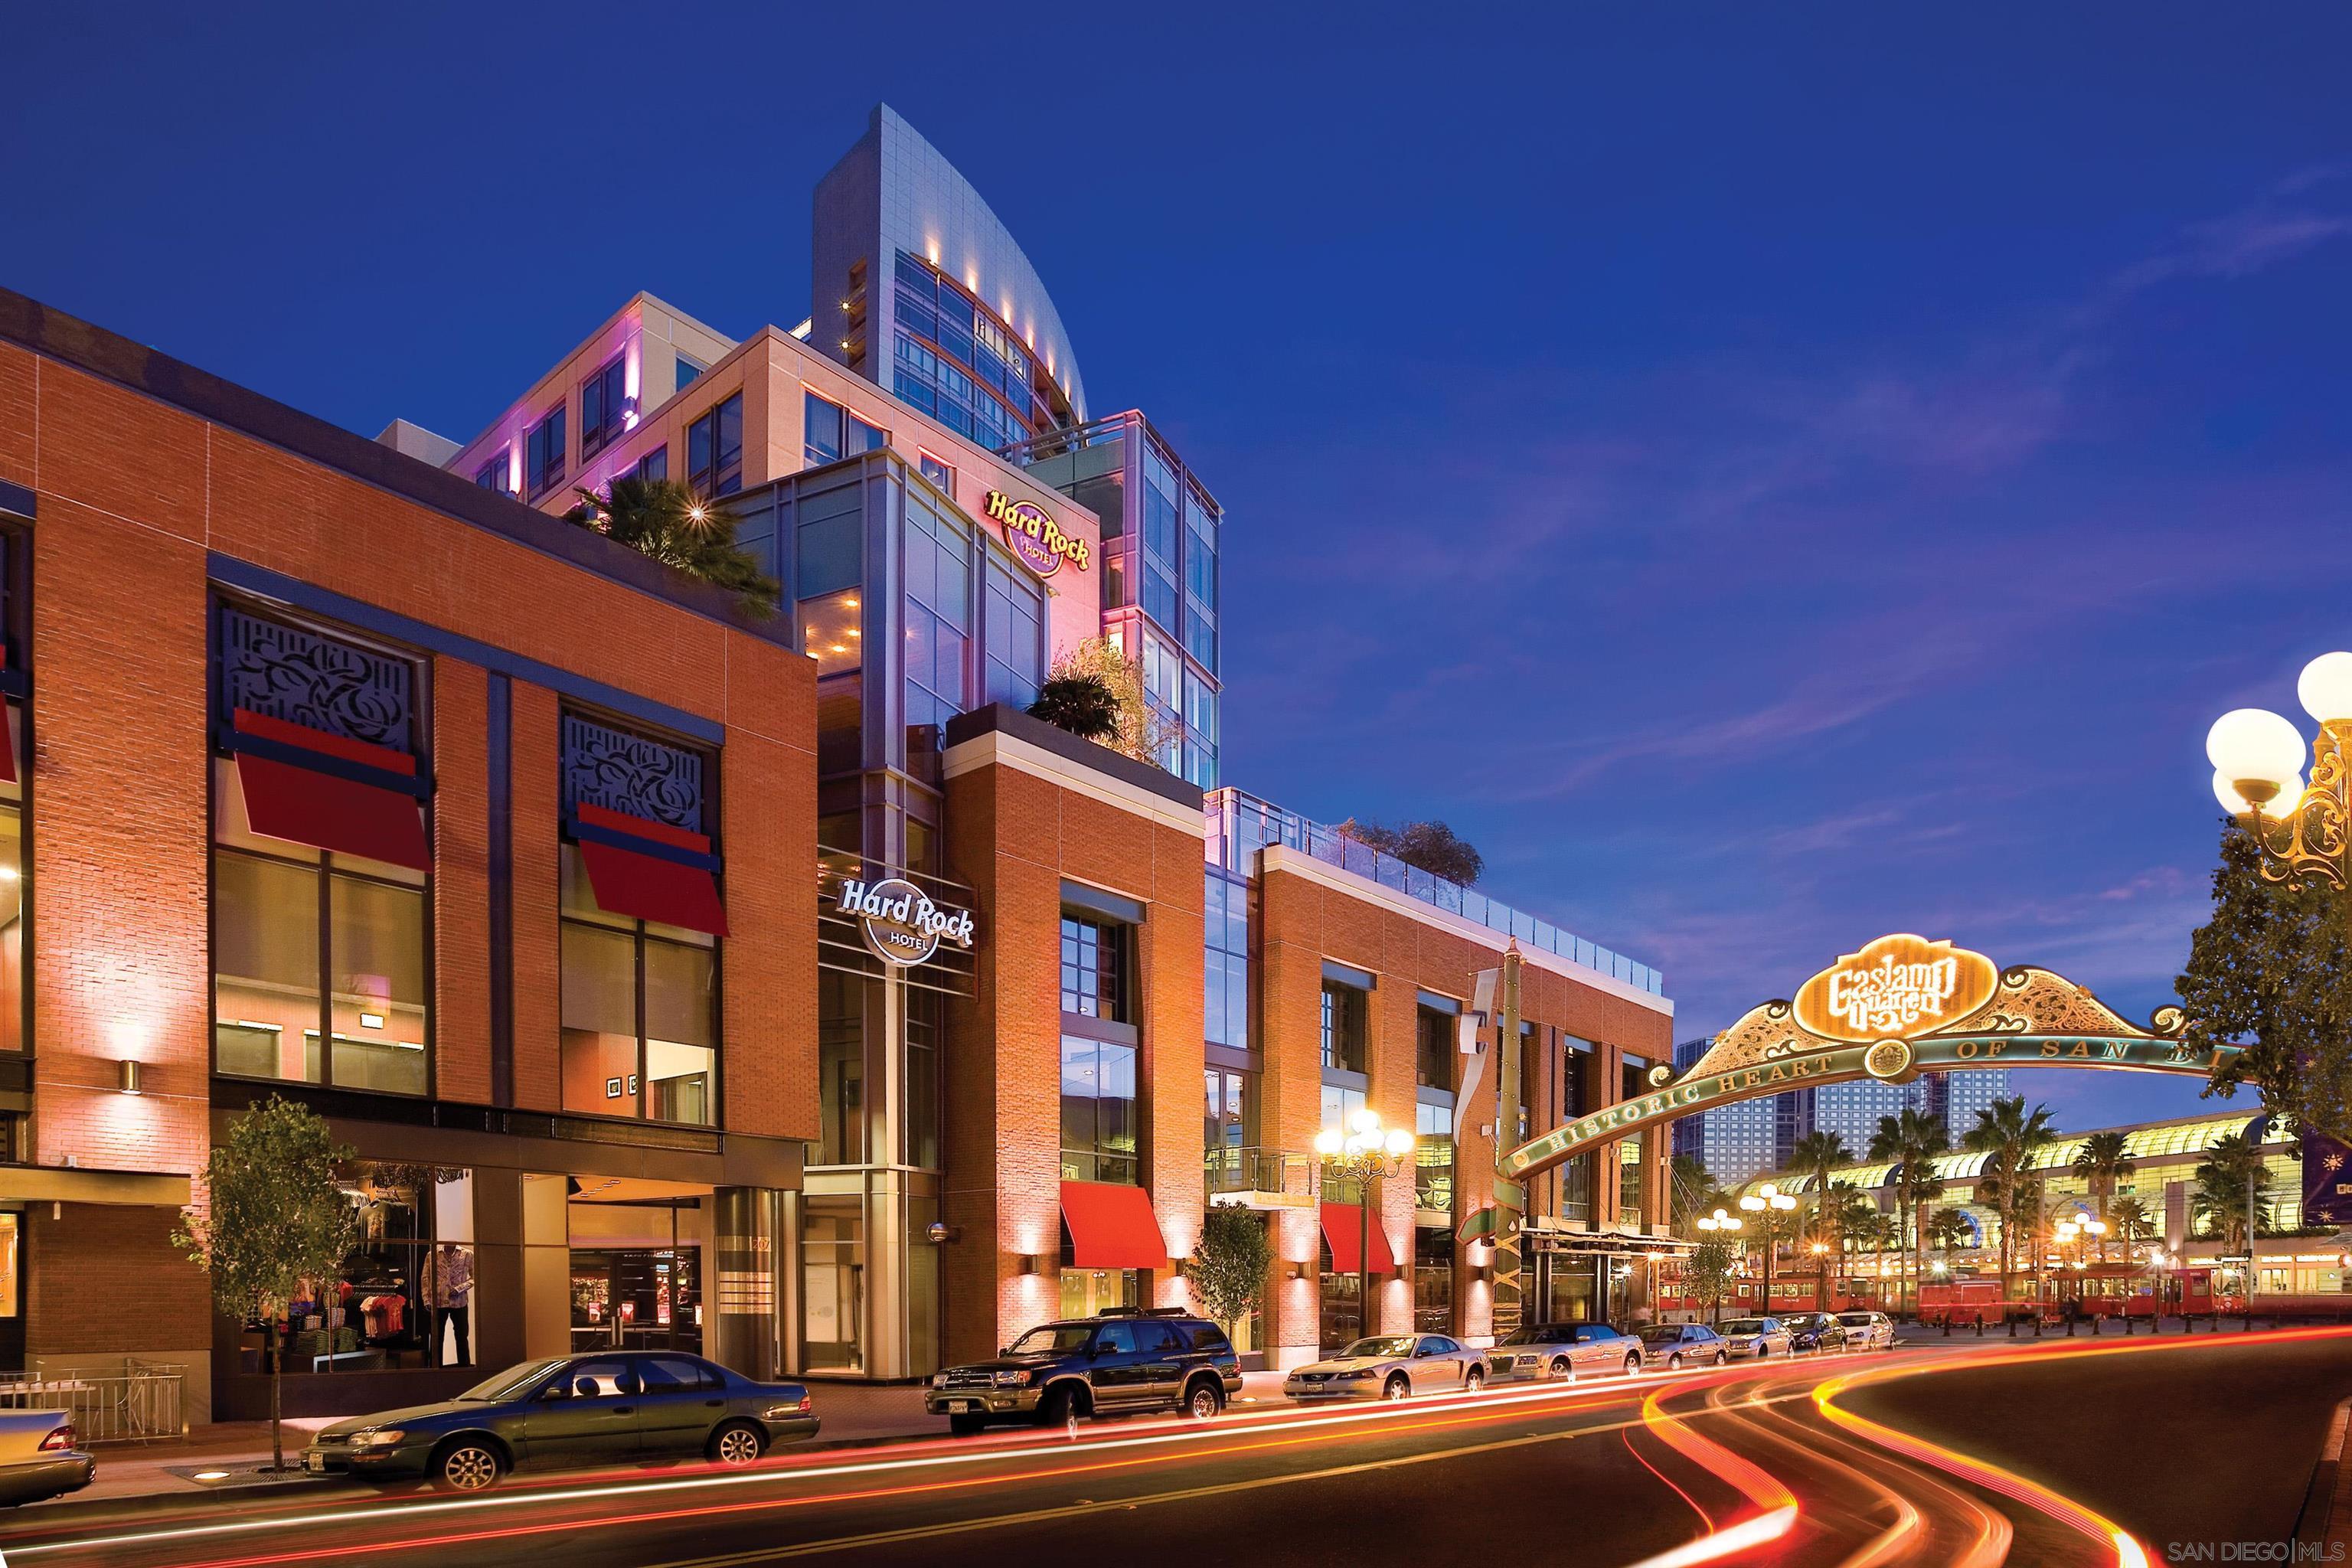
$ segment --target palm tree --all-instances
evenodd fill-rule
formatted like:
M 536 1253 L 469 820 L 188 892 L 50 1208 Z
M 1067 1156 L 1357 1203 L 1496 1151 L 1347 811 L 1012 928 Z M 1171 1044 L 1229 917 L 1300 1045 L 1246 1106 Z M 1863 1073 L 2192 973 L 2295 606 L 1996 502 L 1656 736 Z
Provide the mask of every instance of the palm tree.
M 1839 1133 L 1815 1131 L 1797 1140 L 1791 1152 L 1790 1170 L 1811 1178 L 1815 1196 L 1813 1229 L 1817 1239 L 1827 1245 L 1827 1226 L 1824 1216 L 1831 1171 L 1853 1162 L 1853 1156 Z M 1825 1308 L 1826 1268 L 1817 1271 L 1817 1310 Z
M 1925 1230 L 1927 1239 L 1947 1257 L 1973 1237 L 1973 1229 L 1965 1212 L 1958 1208 L 1947 1207 L 1937 1210 L 1927 1222 Z
M 2137 1197 L 2124 1196 L 2113 1202 L 2109 1224 L 2125 1247 L 2126 1263 L 2130 1262 L 2130 1248 L 2137 1243 L 2152 1237 L 2156 1233 L 2156 1227 L 2144 1203 Z
M 2249 1208 L 2253 1210 L 2256 1228 L 2268 1224 L 2270 1206 L 2264 1195 L 2269 1173 L 2259 1147 L 2242 1133 L 2220 1138 L 2208 1147 L 2204 1160 L 2194 1170 L 2198 1188 L 2193 1202 L 2193 1215 L 2213 1230 L 2227 1251 L 2245 1250 L 2251 1259 L 2253 1239 L 2248 1229 Z
M 2073 1168 L 2085 1178 L 2087 1188 L 2097 1200 L 2099 1218 L 2103 1224 L 2110 1224 L 2110 1202 L 2120 1179 L 2136 1173 L 2136 1164 L 2127 1155 L 2127 1136 L 2120 1131 L 2103 1131 L 2088 1134 L 2073 1163 Z M 2100 1237 L 2099 1260 L 2105 1262 L 2105 1237 Z
M 2000 1225 L 2000 1276 L 2004 1314 L 2011 1288 L 2017 1226 L 2039 1214 L 2042 1184 L 2032 1173 L 2035 1155 L 2056 1138 L 2046 1106 L 2037 1106 L 2029 1116 L 2021 1095 L 1998 1100 L 1978 1112 L 1978 1121 L 1962 1139 L 1966 1148 L 1987 1155 L 1975 1193 L 1976 1200 L 1992 1206 Z M 2038 1282 L 2040 1254 L 2034 1253 Z
M 1950 1138 L 1944 1120 L 1907 1107 L 1898 1116 L 1882 1117 L 1869 1146 L 1867 1159 L 1895 1163 L 1892 1178 L 1898 1215 L 1908 1226 L 1910 1241 L 1906 1250 L 1915 1316 L 1925 1242 L 1919 1221 L 1922 1205 L 1941 1195 L 1942 1183 L 1933 1162 L 1947 1152 Z
M 1108 681 L 1095 674 L 1071 673 L 1054 676 L 1042 683 L 1037 695 L 1026 712 L 1081 739 L 1107 744 L 1118 738 L 1122 716 L 1121 703 Z
M 580 489 L 581 501 L 564 514 L 564 521 L 600 532 L 685 574 L 734 593 L 746 610 L 764 616 L 777 613 L 781 585 L 761 571 L 757 561 L 735 543 L 736 519 L 727 509 L 709 504 L 682 481 L 625 477 L 613 480 L 605 496 Z

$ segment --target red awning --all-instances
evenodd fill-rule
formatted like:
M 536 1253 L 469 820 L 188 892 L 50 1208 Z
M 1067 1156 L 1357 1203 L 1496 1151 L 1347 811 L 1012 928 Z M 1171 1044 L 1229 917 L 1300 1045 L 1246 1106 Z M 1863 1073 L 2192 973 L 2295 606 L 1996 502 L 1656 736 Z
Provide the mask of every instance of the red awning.
M 1360 1273 L 1360 1237 L 1362 1233 L 1362 1217 L 1357 1205 L 1326 1203 L 1320 1205 L 1321 1226 L 1333 1260 L 1333 1270 L 1339 1273 Z M 1376 1215 L 1370 1227 L 1372 1272 L 1392 1274 L 1398 1270 L 1383 1229 Z
M 235 759 L 249 826 L 256 834 L 425 871 L 430 868 L 418 800 L 410 795 L 242 752 Z
M 730 933 L 713 871 L 583 837 L 579 846 L 598 906 L 607 911 L 725 937 Z
M 1094 1269 L 1157 1269 L 1168 1267 L 1168 1253 L 1147 1193 L 1140 1187 L 1123 1184 L 1066 1181 L 1060 1184 L 1061 1211 L 1073 1244 L 1073 1263 L 1077 1268 Z

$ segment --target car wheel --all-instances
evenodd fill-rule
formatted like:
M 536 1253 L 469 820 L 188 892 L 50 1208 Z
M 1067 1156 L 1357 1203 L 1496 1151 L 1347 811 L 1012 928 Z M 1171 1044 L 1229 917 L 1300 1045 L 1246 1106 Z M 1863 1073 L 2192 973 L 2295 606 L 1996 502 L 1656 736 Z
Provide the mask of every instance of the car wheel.
M 1410 1396 L 1410 1386 L 1407 1379 L 1402 1374 L 1393 1374 L 1388 1379 L 1383 1391 L 1383 1398 L 1391 1402 L 1402 1402 Z
M 950 1432 L 959 1436 L 974 1435 L 983 1430 L 986 1425 L 986 1418 L 981 1415 L 959 1414 L 949 1416 Z
M 429 1472 L 433 1485 L 438 1489 L 456 1492 L 481 1492 L 496 1486 L 505 1470 L 504 1457 L 488 1443 L 476 1439 L 460 1439 L 446 1447 L 433 1459 Z
M 1050 1426 L 1067 1425 L 1075 1419 L 1077 1413 L 1076 1402 L 1069 1386 L 1066 1384 L 1049 1388 L 1038 1405 L 1037 1417 L 1040 1425 Z
M 1683 1356 L 1677 1352 L 1669 1356 L 1667 1363 L 1667 1368 L 1671 1371 L 1680 1371 L 1683 1367 Z
M 1474 1394 L 1482 1391 L 1485 1381 L 1485 1373 L 1482 1368 L 1473 1366 L 1467 1371 L 1465 1380 L 1465 1391 Z
M 1727 1364 L 1728 1355 L 1727 1352 L 1718 1351 L 1715 1356 L 1713 1364 L 1719 1368 Z
M 1624 1375 L 1631 1378 L 1640 1373 L 1642 1363 L 1638 1354 L 1628 1357 L 1623 1365 Z
M 1574 1382 L 1574 1372 L 1571 1363 L 1564 1356 L 1554 1360 L 1550 1364 L 1549 1370 L 1551 1378 Z
M 1185 1417 L 1195 1420 L 1212 1419 L 1220 1413 L 1223 1405 L 1223 1391 L 1217 1384 L 1206 1378 L 1196 1379 L 1187 1391 L 1181 1410 Z
M 749 1422 L 732 1422 L 720 1426 L 712 1435 L 707 1446 L 708 1457 L 715 1462 L 730 1467 L 743 1467 L 756 1462 L 764 1452 L 766 1446 L 765 1433 Z

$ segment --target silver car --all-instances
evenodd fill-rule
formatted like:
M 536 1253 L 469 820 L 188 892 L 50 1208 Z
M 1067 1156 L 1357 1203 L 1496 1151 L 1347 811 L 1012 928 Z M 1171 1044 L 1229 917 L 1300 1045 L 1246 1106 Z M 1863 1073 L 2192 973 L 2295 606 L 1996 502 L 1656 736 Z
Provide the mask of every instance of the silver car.
M 1352 1342 L 1331 1358 L 1295 1369 L 1285 1378 L 1284 1392 L 1288 1398 L 1304 1402 L 1350 1399 L 1403 1400 L 1415 1395 L 1479 1390 L 1487 1377 L 1486 1357 L 1446 1336 L 1433 1333 L 1370 1336 Z
M 1651 1325 L 1641 1330 L 1642 1354 L 1645 1365 L 1676 1371 L 1690 1368 L 1723 1365 L 1730 1357 L 1727 1343 L 1712 1329 L 1700 1323 Z
M 1733 1359 L 1785 1358 L 1790 1354 L 1791 1336 L 1780 1319 L 1768 1316 L 1750 1316 L 1727 1320 L 1720 1325 L 1718 1331 L 1727 1346 Z
M 1639 1370 L 1642 1359 L 1641 1342 L 1603 1323 L 1570 1322 L 1525 1326 L 1506 1336 L 1486 1354 L 1491 1376 L 1494 1381 L 1570 1381 L 1584 1375 L 1632 1374 Z
M 0 1413 L 0 1506 L 14 1507 L 55 1497 L 89 1486 L 95 1474 L 95 1458 L 79 1446 L 69 1415 L 44 1410 L 12 1410 Z
M 1845 1327 L 1847 1349 L 1856 1351 L 1887 1350 L 1893 1347 L 1894 1325 L 1886 1314 L 1874 1310 L 1855 1310 L 1837 1314 L 1839 1321 Z

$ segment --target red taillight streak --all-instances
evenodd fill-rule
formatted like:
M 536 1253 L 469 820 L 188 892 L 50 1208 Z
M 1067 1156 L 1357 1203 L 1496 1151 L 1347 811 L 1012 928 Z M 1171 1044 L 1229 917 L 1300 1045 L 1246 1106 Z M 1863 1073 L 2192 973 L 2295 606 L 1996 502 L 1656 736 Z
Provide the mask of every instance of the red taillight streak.
M 598 1518 L 593 1521 L 601 1530 L 673 1521 L 938 1493 L 976 1487 L 1050 1480 L 1074 1476 L 1136 1469 L 1179 1460 L 1254 1453 L 1328 1442 L 1325 1434 L 1310 1434 L 1199 1449 L 1184 1449 L 1003 1475 L 963 1476 L 936 1481 L 843 1491 L 796 1498 L 758 1500 Z M 370 1552 L 393 1552 L 579 1530 L 576 1521 L 449 1533 L 371 1544 L 363 1549 Z M 1434 1431 L 1504 1421 L 1528 1413 L 1517 1408 L 1466 1414 L 1452 1418 L 1403 1422 L 1399 1430 Z M 313 1561 L 316 1549 L 215 1560 L 188 1568 L 263 1568 L 271 1564 Z M 1593 1409 L 1622 1401 L 1593 1400 Z M 529 1500 L 562 1500 L 559 1497 Z

